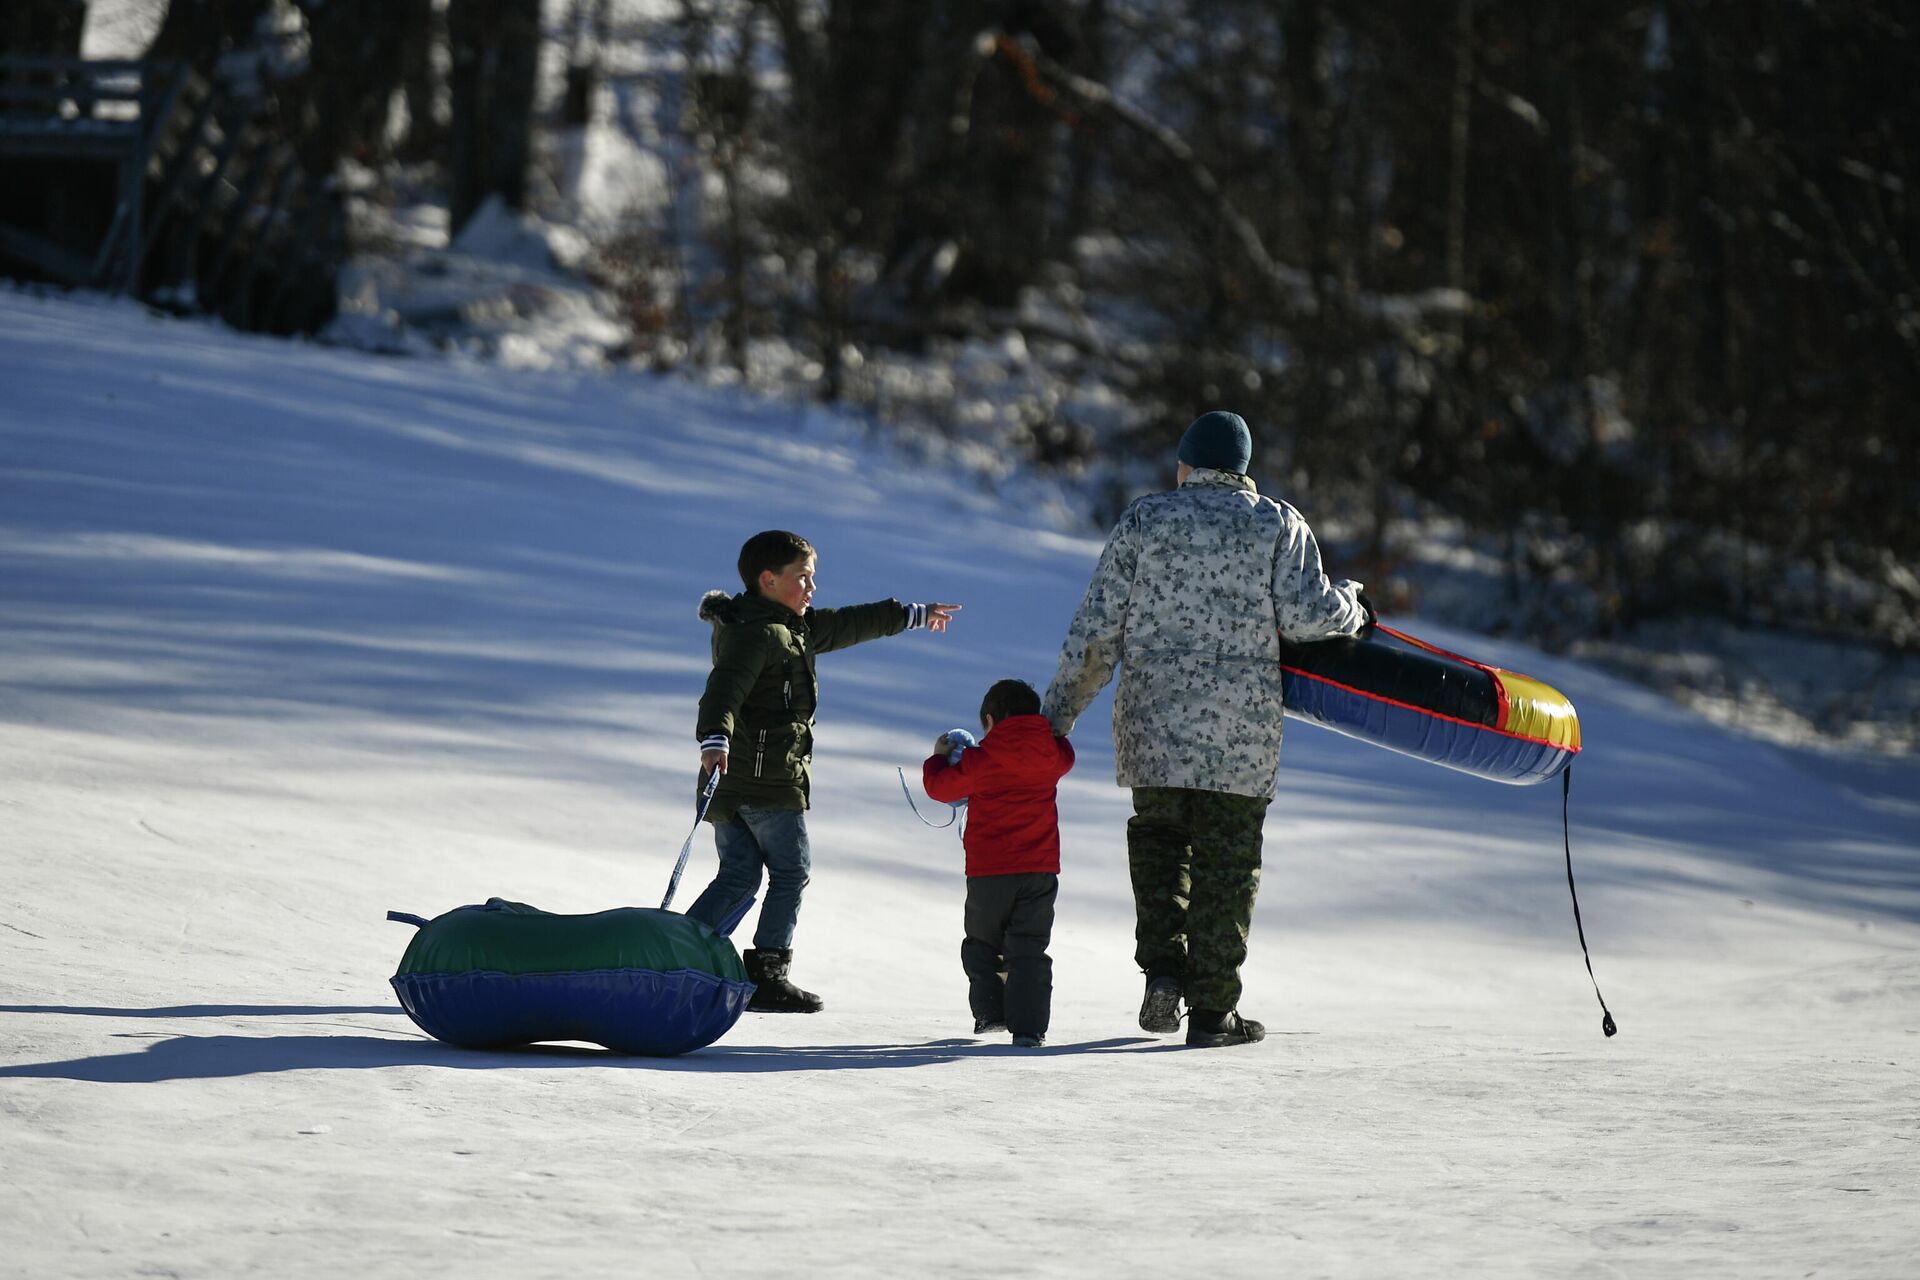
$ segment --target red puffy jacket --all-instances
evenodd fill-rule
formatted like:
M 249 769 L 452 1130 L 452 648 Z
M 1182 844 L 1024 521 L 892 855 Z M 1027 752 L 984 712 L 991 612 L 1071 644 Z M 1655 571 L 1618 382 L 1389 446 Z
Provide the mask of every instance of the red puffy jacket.
M 964 835 L 967 876 L 1060 872 L 1059 839 L 1055 789 L 1057 781 L 1073 767 L 1075 754 L 1066 738 L 1055 738 L 1049 720 L 1037 714 L 1011 716 L 995 724 L 978 746 L 965 750 L 958 764 L 948 765 L 945 755 L 933 755 L 923 763 L 923 785 L 929 797 L 942 802 L 970 801 Z

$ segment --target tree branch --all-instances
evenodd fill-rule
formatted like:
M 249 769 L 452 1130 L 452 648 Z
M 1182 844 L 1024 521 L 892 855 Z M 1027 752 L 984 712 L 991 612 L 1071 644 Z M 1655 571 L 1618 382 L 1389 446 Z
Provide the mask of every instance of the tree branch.
M 998 32 L 983 31 L 975 42 L 975 55 L 982 60 L 1004 58 L 1020 75 L 1030 95 L 1069 125 L 1078 125 L 1080 114 L 1101 116 L 1149 142 L 1204 195 L 1248 263 L 1278 301 L 1296 315 L 1314 315 L 1323 303 L 1334 303 L 1352 317 L 1380 322 L 1406 341 L 1424 339 L 1429 317 L 1464 315 L 1473 311 L 1472 297 L 1460 288 L 1441 287 L 1410 294 L 1381 294 L 1347 289 L 1331 278 L 1317 283 L 1308 271 L 1276 260 L 1250 219 L 1232 201 L 1217 178 L 1180 133 L 1114 94 L 1106 85 L 1084 78 L 1046 57 L 1030 44 Z

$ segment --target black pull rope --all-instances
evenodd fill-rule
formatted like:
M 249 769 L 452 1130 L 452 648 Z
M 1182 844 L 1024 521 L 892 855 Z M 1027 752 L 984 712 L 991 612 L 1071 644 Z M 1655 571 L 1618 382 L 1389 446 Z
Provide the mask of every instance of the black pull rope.
M 697 810 L 695 823 L 680 851 L 661 905 L 661 910 L 668 910 L 689 860 L 692 844 L 713 798 L 722 776 L 719 768 L 713 768 L 703 789 Z
M 1563 772 L 1563 842 L 1565 846 L 1567 876 L 1577 930 L 1590 980 L 1593 984 L 1596 996 L 1603 1011 L 1602 1029 L 1605 1036 L 1611 1037 L 1617 1033 L 1617 1027 L 1594 978 L 1590 955 L 1584 933 L 1571 864 L 1570 835 L 1568 814 L 1571 774 L 1571 764 Z

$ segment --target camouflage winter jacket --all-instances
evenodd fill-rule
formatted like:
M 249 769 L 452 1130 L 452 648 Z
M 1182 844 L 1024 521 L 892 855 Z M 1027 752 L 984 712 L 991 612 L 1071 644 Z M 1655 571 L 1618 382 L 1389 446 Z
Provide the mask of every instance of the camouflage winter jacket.
M 818 700 L 814 655 L 899 633 L 924 616 L 924 609 L 891 599 L 841 608 L 811 609 L 799 616 L 778 602 L 756 593 L 727 594 L 715 589 L 701 599 L 698 615 L 713 625 L 713 666 L 699 704 L 696 733 L 703 746 L 716 745 L 728 751 L 728 768 L 707 812 L 709 822 L 727 822 L 739 805 L 803 810 L 808 807 L 813 722 Z
M 1059 666 L 1041 707 L 1059 734 L 1070 734 L 1079 715 L 1121 666 L 1112 719 L 1118 781 L 1124 787 L 1180 787 L 1268 798 L 1274 793 L 1284 728 L 1279 636 L 1298 642 L 1358 633 L 1366 619 L 1355 582 L 1329 583 L 1313 533 L 1294 507 L 1260 496 L 1249 477 L 1199 468 L 1176 490 L 1143 496 L 1129 506 L 1110 535 L 1062 649 Z

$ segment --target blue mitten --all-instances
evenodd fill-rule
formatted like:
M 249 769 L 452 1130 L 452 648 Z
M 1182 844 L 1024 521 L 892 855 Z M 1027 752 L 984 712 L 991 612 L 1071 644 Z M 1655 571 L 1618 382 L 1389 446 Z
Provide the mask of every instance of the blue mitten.
M 946 758 L 950 766 L 957 765 L 966 749 L 977 745 L 977 741 L 973 734 L 966 729 L 955 728 L 947 731 L 945 735 L 951 744 Z M 951 805 L 956 810 L 966 807 L 967 801 L 963 799 Z
M 957 765 L 964 750 L 977 745 L 977 740 L 970 731 L 959 728 L 953 728 L 944 733 L 951 746 L 946 758 L 949 765 Z

